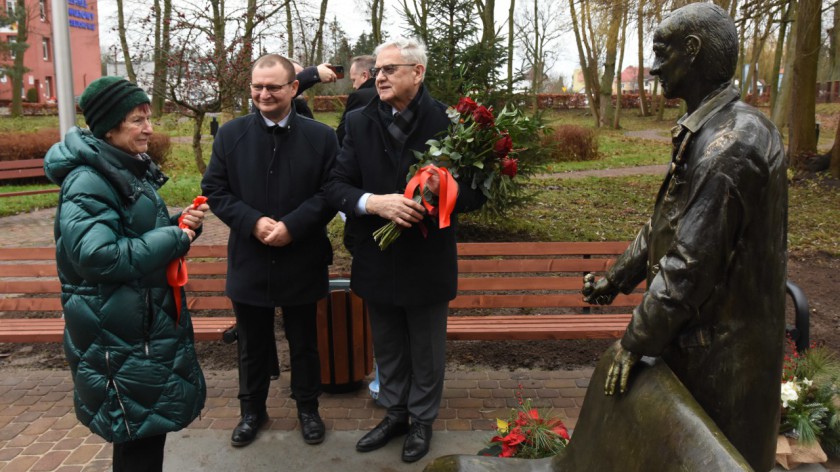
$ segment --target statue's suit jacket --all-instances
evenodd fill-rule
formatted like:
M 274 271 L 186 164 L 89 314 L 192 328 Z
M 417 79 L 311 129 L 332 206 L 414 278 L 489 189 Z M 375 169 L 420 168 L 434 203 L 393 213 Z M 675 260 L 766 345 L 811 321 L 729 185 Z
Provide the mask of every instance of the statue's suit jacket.
M 727 85 L 708 97 L 694 113 L 681 119 L 673 131 L 674 147 L 671 169 L 660 190 L 651 219 L 606 276 L 626 294 L 645 278 L 649 286 L 620 343 L 627 349 L 640 355 L 661 356 L 756 471 L 772 469 L 780 409 L 780 385 L 784 348 L 787 215 L 786 159 L 780 134 L 761 112 L 739 100 L 739 90 Z

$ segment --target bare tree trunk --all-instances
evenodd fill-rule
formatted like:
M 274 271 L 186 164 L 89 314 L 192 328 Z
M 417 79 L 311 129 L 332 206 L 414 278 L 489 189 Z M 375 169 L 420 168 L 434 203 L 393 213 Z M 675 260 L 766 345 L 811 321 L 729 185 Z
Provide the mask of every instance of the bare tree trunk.
M 785 58 L 784 74 L 779 89 L 778 98 L 774 104 L 772 116 L 772 120 L 778 129 L 782 130 L 787 126 L 791 107 L 793 80 L 793 72 L 796 50 L 797 32 L 799 21 L 795 19 L 791 24 L 787 36 Z M 791 5 L 790 18 L 797 18 L 798 3 L 792 0 Z
M 15 52 L 11 74 L 12 96 L 10 112 L 12 117 L 21 117 L 23 113 L 22 100 L 24 84 L 24 75 L 29 69 L 25 67 L 24 61 L 25 57 L 25 53 L 28 48 L 29 23 L 29 16 L 27 7 L 24 0 L 15 0 L 16 26 L 17 27 L 15 44 L 11 45 Z
M 205 119 L 205 114 L 202 110 L 201 112 L 196 112 L 193 117 L 194 125 L 193 129 L 192 146 L 195 162 L 200 173 L 203 175 L 206 169 L 206 164 L 203 158 L 202 152 L 201 139 L 204 117 Z
M 638 72 L 637 77 L 639 94 L 640 112 L 643 117 L 650 115 L 646 99 L 646 92 L 644 86 L 645 71 L 644 70 L 644 10 L 645 0 L 638 0 L 638 8 L 637 12 L 638 18 L 637 28 L 638 50 Z
M 774 55 L 774 61 L 770 76 L 769 89 L 770 87 L 770 108 L 771 114 L 773 113 L 780 90 L 779 78 L 780 74 L 781 62 L 783 55 L 785 45 L 786 33 L 788 25 L 791 19 L 790 16 L 792 9 L 792 4 L 794 0 L 788 0 L 783 8 L 782 18 L 779 27 L 779 32 Z
M 314 40 L 313 47 L 313 64 L 320 64 L 324 61 L 323 52 L 323 32 L 327 7 L 328 5 L 328 0 L 322 0 L 321 5 L 320 13 L 318 21 L 318 26 Z
M 172 9 L 172 5 L 171 0 L 163 0 L 163 7 L 162 16 L 160 16 L 160 0 L 155 0 L 156 19 L 155 36 L 154 69 L 152 107 L 152 113 L 154 117 L 158 117 L 162 116 L 164 109 L 166 94 L 166 87 L 168 76 L 168 53 L 170 49 L 170 28 Z
M 836 129 L 834 142 L 831 153 L 831 158 L 829 166 L 829 170 L 831 174 L 834 178 L 840 178 L 840 125 L 838 125 Z
M 612 84 L 615 74 L 618 38 L 623 16 L 623 6 L 619 1 L 612 4 L 612 12 L 607 37 L 607 42 L 604 66 L 600 89 L 601 101 L 600 105 L 601 110 L 599 127 L 611 126 L 614 118 L 614 109 L 612 103 Z
M 626 39 L 626 31 L 628 19 L 628 13 L 629 9 L 625 8 L 621 26 L 621 36 L 619 57 L 615 75 L 618 85 L 617 90 L 615 114 L 613 124 L 613 129 L 620 129 L 620 117 L 622 106 L 622 89 L 621 74 L 622 70 Z
M 666 102 L 664 95 L 659 93 L 658 98 L 657 121 L 664 121 L 664 113 Z M 654 87 L 655 92 L 658 87 L 659 79 L 658 81 L 658 77 Z
M 292 1 L 286 2 L 286 28 L 288 48 L 288 58 L 294 58 L 295 49 L 294 36 L 293 22 L 292 9 Z
M 257 0 L 248 0 L 247 3 L 245 27 L 243 34 L 242 55 L 242 65 L 247 62 L 249 65 L 254 58 L 254 46 L 255 40 L 254 33 L 256 26 Z M 240 105 L 239 114 L 243 116 L 249 113 L 250 109 L 250 90 L 247 84 L 239 84 L 240 86 L 236 87 L 239 91 L 239 100 Z
M 382 25 L 384 6 L 384 0 L 372 0 L 371 5 L 371 33 L 374 44 L 378 45 L 383 42 L 382 31 Z
M 746 97 L 747 83 L 747 79 L 744 66 L 746 58 L 745 36 L 745 32 L 747 28 L 747 23 L 748 19 L 744 18 L 740 23 L 739 28 L 739 52 L 735 75 L 738 79 L 740 87 L 740 92 L 742 100 Z
M 832 27 L 828 30 L 829 40 L 829 44 L 830 76 L 830 80 L 835 81 L 840 80 L 840 2 L 835 2 L 833 13 L 833 20 Z
M 131 60 L 130 52 L 128 46 L 124 17 L 123 0 L 117 0 L 118 28 L 118 34 L 125 64 L 127 77 L 130 82 L 136 83 L 136 77 Z
M 478 10 L 482 23 L 482 32 L 481 41 L 482 47 L 487 48 L 492 47 L 496 39 L 495 22 L 494 16 L 495 6 L 495 0 L 475 0 L 475 4 Z
M 229 70 L 225 44 L 225 0 L 210 0 L 212 15 L 211 23 L 213 32 L 214 46 L 214 58 L 217 70 L 225 72 Z M 234 90 L 228 76 L 231 75 L 226 73 L 224 77 L 219 81 L 219 94 L 221 106 L 221 111 L 232 116 L 235 112 L 234 99 L 239 90 Z
M 542 81 L 543 67 L 542 51 L 540 46 L 541 42 L 539 24 L 539 15 L 538 0 L 533 0 L 534 8 L 533 14 L 534 28 L 534 58 L 532 66 L 532 82 L 534 98 L 533 99 L 533 113 L 536 114 L 539 110 L 538 95 Z
M 820 45 L 821 24 L 820 19 L 821 0 L 800 0 L 800 6 L 797 17 L 796 50 L 793 72 L 793 96 L 790 122 L 791 128 L 788 154 L 793 168 L 800 168 L 806 158 L 816 152 L 815 117 L 816 79 Z
M 589 55 L 584 52 L 584 46 L 586 45 L 585 34 L 585 29 L 583 26 L 583 16 L 581 16 L 581 20 L 579 24 L 574 4 L 575 0 L 569 0 L 570 14 L 576 41 L 581 69 L 584 81 L 585 93 L 588 99 L 590 109 L 597 125 L 599 121 L 599 111 L 595 99 L 595 95 L 593 92 L 593 79 L 590 73 Z
M 513 56 L 514 48 L 514 16 L 515 0 L 510 0 L 510 4 L 508 18 L 508 51 L 507 72 L 508 76 L 507 87 L 509 95 L 513 93 L 513 68 L 514 54 Z

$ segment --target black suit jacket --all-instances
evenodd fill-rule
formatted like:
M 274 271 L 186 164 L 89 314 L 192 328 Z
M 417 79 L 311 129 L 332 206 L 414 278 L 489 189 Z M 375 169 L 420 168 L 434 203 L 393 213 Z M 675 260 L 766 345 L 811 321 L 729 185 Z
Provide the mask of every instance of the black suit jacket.
M 348 215 L 347 225 L 353 252 L 351 288 L 367 301 L 407 306 L 423 305 L 451 300 L 455 297 L 457 289 L 457 257 L 455 231 L 458 216 L 453 214 L 450 227 L 439 229 L 437 218 L 426 217 L 422 222 L 429 231 L 425 238 L 417 225 L 404 230 L 399 238 L 383 252 L 371 236 L 374 231 L 387 223 L 385 219 L 372 215 L 356 216 L 356 205 L 365 192 L 376 194 L 403 193 L 409 167 L 416 162 L 413 151 L 426 151 L 426 142 L 448 128 L 449 120 L 445 113 L 446 107 L 422 90 L 416 113 L 417 124 L 401 149 L 394 149 L 379 116 L 380 99 L 376 97 L 362 110 L 348 114 L 345 140 L 326 189 L 327 197 L 331 204 Z M 460 183 L 455 213 L 479 208 L 486 201 L 480 190 L 470 188 L 468 184 Z
M 326 295 L 328 286 L 328 266 L 332 260 L 332 249 L 324 227 L 335 216 L 335 210 L 327 202 L 322 190 L 334 162 L 338 147 L 334 132 L 329 126 L 297 115 L 293 109 L 286 129 L 269 129 L 259 112 L 232 120 L 221 127 L 213 143 L 212 156 L 201 185 L 212 211 L 230 228 L 226 293 L 234 301 L 260 306 L 274 306 L 314 302 Z M 284 247 L 265 246 L 250 233 L 262 215 L 284 222 L 292 236 L 294 242 Z
M 365 82 L 355 91 L 348 96 L 345 106 L 345 109 L 342 115 L 336 131 L 339 145 L 342 145 L 345 134 L 345 123 L 348 112 L 366 106 L 373 98 L 378 96 L 375 86 L 375 79 L 371 78 Z

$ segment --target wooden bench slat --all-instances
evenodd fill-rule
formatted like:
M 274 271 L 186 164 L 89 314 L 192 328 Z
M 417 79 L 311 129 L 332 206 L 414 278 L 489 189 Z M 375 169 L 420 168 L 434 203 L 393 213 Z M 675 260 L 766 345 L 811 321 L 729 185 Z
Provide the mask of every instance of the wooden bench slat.
M 15 247 L 13 248 L 0 248 L 0 261 L 11 261 L 34 260 L 47 260 L 54 261 L 55 255 L 55 247 L 33 247 L 31 248 Z
M 43 170 L 44 162 L 44 158 L 36 158 L 34 159 L 27 159 L 4 161 L 0 161 L 0 170 L 6 170 L 24 168 L 39 168 Z
M 538 295 L 460 295 L 450 302 L 450 309 L 499 308 L 534 308 L 557 307 L 594 307 L 583 301 L 580 294 L 542 294 Z M 618 307 L 635 306 L 639 304 L 642 298 L 641 294 L 619 295 L 610 306 Z
M 513 273 L 536 272 L 604 272 L 614 259 L 496 259 L 494 260 L 458 260 L 459 273 L 463 274 L 472 273 Z
M 486 243 L 458 243 L 458 257 L 469 256 L 514 256 L 537 255 L 617 255 L 623 253 L 629 242 L 615 241 L 607 242 L 524 242 L 510 243 L 506 242 Z
M 0 342 L 63 342 L 64 320 L 55 318 L 37 319 L 0 319 Z M 236 321 L 234 317 L 197 317 L 192 320 L 196 340 L 220 340 L 224 332 L 234 326 Z
M 61 300 L 58 298 L 31 298 L 21 297 L 19 298 L 6 298 L 0 299 L 0 312 L 5 311 L 17 311 L 21 312 L 30 311 L 45 311 L 50 312 L 55 311 L 62 312 Z
M 449 317 L 447 327 L 447 338 L 454 340 L 496 340 L 500 339 L 521 340 L 597 339 L 619 338 L 625 330 L 631 315 L 591 315 L 587 316 L 565 315 L 499 317 L 495 316 L 481 317 Z
M 463 292 L 522 291 L 547 290 L 579 292 L 581 285 L 581 276 L 568 277 L 463 277 L 458 280 L 458 290 Z M 46 280 L 40 278 L 35 280 L 13 281 L 6 281 L 0 280 L 0 294 L 60 294 L 60 284 L 58 279 Z M 225 292 L 225 278 L 200 278 L 192 277 L 185 287 L 188 294 L 192 293 Z M 643 291 L 645 283 L 639 285 L 639 291 Z
M 57 277 L 57 271 L 55 263 L 50 264 L 0 264 L 0 277 Z
M 59 186 L 54 188 L 42 189 L 11 192 L 6 192 L 0 193 L 0 197 L 11 197 L 22 196 L 43 194 L 52 193 L 56 193 L 60 192 Z
M 57 279 L 53 280 L 49 280 L 37 279 L 39 280 L 19 281 L 6 281 L 0 280 L 0 294 L 60 294 L 60 283 Z
M 23 168 L 19 169 L 5 170 L 0 170 L 0 180 L 8 180 L 30 178 L 41 177 L 45 177 L 45 174 L 43 168 Z

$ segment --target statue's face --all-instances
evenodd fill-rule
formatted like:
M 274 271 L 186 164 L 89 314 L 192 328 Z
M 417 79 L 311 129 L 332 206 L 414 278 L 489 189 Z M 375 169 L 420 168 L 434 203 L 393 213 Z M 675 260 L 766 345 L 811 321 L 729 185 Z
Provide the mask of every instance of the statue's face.
M 685 44 L 681 39 L 681 34 L 663 25 L 655 31 L 653 43 L 654 62 L 650 72 L 653 75 L 659 77 L 665 97 L 670 99 L 675 98 L 685 98 L 685 91 L 691 81 L 689 77 L 692 60 L 685 50 Z

